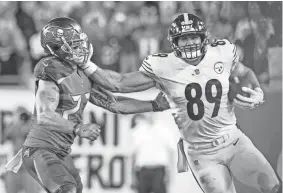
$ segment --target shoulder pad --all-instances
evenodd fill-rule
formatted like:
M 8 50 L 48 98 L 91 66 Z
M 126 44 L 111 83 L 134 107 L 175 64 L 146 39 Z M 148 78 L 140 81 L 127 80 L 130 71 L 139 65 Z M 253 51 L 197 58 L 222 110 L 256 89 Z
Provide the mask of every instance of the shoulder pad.
M 237 60 L 238 60 L 237 48 L 235 44 L 226 39 L 221 39 L 223 40 L 216 40 L 212 43 L 209 45 L 212 47 L 216 47 L 220 51 L 221 55 L 230 60 L 236 61 Z
M 158 69 L 158 67 L 162 62 L 163 60 L 168 58 L 168 54 L 164 53 L 158 53 L 160 54 L 156 54 L 150 55 L 144 59 L 144 60 L 141 67 L 140 66 L 140 71 L 144 71 L 148 73 L 154 74 L 154 70 Z
M 233 51 L 235 48 L 236 47 L 233 43 L 226 39 L 221 40 L 225 42 L 225 44 L 223 50 L 226 50 L 228 52 L 233 53 Z
M 34 75 L 36 79 L 47 80 L 56 82 L 62 78 L 66 77 L 73 73 L 74 70 L 68 65 L 61 61 L 53 57 L 47 57 L 42 59 L 36 64 L 36 65 L 34 69 Z
M 233 43 L 226 39 L 223 39 L 224 42 L 226 42 L 226 44 L 225 48 L 223 48 L 224 53 L 228 55 L 233 62 L 238 62 L 239 58 L 238 53 L 237 46 Z

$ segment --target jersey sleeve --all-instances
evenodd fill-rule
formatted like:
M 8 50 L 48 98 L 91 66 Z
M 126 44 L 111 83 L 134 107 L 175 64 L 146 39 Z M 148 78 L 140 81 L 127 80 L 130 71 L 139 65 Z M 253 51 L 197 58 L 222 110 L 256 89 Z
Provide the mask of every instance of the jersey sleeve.
M 222 40 L 227 44 L 224 45 L 227 45 L 223 47 L 224 57 L 225 55 L 230 62 L 231 60 L 231 66 L 230 71 L 234 71 L 232 70 L 236 67 L 235 66 L 239 60 L 239 54 L 237 48 L 237 46 L 231 42 L 226 39 Z
M 160 79 L 156 74 L 154 70 L 158 65 L 159 61 L 158 61 L 157 57 L 153 57 L 152 54 L 144 59 L 142 64 L 138 71 L 140 71 L 148 76 L 154 80 L 158 89 L 163 90 L 164 86 L 162 85 L 162 81 Z
M 47 58 L 40 60 L 37 64 L 34 69 L 34 75 L 36 79 L 39 79 L 49 81 L 53 81 L 58 84 L 59 84 L 61 80 L 70 75 L 73 71 L 73 69 L 67 65 L 65 65 L 60 61 L 52 58 L 46 59 Z

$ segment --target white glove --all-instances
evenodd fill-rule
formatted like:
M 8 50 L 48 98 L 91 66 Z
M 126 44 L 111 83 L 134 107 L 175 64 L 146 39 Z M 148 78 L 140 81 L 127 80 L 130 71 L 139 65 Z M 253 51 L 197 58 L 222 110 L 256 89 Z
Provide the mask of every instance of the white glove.
M 264 94 L 260 87 L 258 87 L 253 90 L 250 88 L 246 87 L 242 87 L 242 90 L 250 94 L 250 97 L 245 97 L 239 94 L 238 93 L 233 101 L 233 104 L 238 107 L 242 109 L 249 109 L 249 110 L 253 109 L 258 106 L 264 102 Z M 241 100 L 238 100 L 239 99 Z
M 78 67 L 82 69 L 85 74 L 85 75 L 89 76 L 90 75 L 97 70 L 97 65 L 90 61 L 91 58 L 93 54 L 93 48 L 92 44 L 90 44 L 89 48 L 89 52 L 88 61 L 87 59 L 86 63 L 78 63 Z

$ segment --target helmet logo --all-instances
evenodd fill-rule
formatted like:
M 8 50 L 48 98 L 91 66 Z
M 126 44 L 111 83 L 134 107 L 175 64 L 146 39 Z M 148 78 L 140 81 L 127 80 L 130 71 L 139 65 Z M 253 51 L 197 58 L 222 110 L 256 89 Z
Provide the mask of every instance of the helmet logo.
M 193 27 L 190 25 L 182 25 L 182 32 L 186 32 L 186 30 L 189 30 Z
M 190 20 L 186 23 L 185 21 L 181 22 L 182 32 L 186 32 L 186 30 L 190 30 L 192 27 L 193 22 L 194 21 Z
M 61 29 L 57 29 L 57 33 L 56 34 L 58 38 L 59 36 L 59 38 L 63 36 L 64 35 L 64 31 Z
M 224 70 L 224 64 L 221 62 L 217 62 L 216 64 L 215 62 L 214 69 L 214 70 L 217 74 L 221 74 Z

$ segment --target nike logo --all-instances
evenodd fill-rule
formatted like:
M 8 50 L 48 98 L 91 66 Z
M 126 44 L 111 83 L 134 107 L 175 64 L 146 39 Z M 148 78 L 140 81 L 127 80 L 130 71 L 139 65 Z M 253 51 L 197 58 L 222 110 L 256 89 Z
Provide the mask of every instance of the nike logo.
M 233 144 L 234 146 L 238 143 L 239 139 L 239 137 Z

